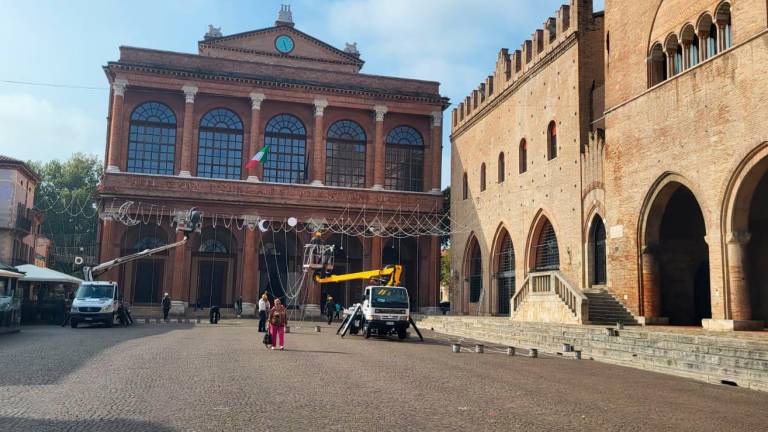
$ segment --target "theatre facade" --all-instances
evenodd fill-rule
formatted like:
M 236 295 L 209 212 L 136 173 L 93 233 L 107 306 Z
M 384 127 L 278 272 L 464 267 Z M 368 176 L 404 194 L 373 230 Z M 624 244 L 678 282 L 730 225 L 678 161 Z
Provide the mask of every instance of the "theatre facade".
M 764 114 L 768 97 L 768 4 L 761 0 L 605 0 L 605 11 L 595 12 L 591 0 L 573 0 L 563 6 L 517 50 L 501 49 L 494 72 L 452 111 L 452 210 L 454 218 L 472 229 L 452 236 L 452 302 L 457 313 L 507 315 L 513 320 L 576 323 L 653 323 L 702 327 L 719 330 L 762 329 L 768 321 L 768 129 Z
M 99 191 L 102 216 L 100 231 L 101 260 L 105 260 L 182 239 L 169 224 L 173 211 L 195 207 L 204 212 L 203 229 L 187 245 L 113 269 L 101 279 L 119 281 L 129 302 L 136 305 L 158 304 L 164 291 L 186 306 L 231 306 L 241 295 L 247 311 L 265 291 L 276 297 L 285 297 L 287 287 L 301 277 L 303 248 L 314 229 L 333 219 L 391 221 L 393 216 L 430 214 L 443 208 L 440 190 L 442 114 L 448 103 L 440 94 L 438 82 L 387 77 L 360 73 L 363 63 L 355 43 L 339 50 L 295 28 L 289 7 L 283 7 L 273 27 L 225 36 L 212 26 L 194 54 L 122 46 L 119 59 L 103 67 L 111 86 L 105 172 Z M 435 306 L 438 300 L 439 238 L 432 236 L 391 238 L 372 235 L 350 236 L 338 228 L 324 231 L 324 241 L 336 245 L 336 273 L 358 271 L 400 262 L 405 268 L 405 284 L 411 293 L 412 309 Z M 316 306 L 327 292 L 346 305 L 358 300 L 359 282 L 322 287 L 309 283 L 304 294 L 290 302 Z M 267 154 L 254 169 L 244 166 L 262 148 Z M 129 214 L 116 217 L 121 205 Z

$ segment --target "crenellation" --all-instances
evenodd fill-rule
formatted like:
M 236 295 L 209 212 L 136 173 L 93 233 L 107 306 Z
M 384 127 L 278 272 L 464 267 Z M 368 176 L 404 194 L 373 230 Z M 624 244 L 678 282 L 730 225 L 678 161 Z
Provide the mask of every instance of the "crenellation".
M 486 87 L 485 83 L 481 83 L 478 89 L 478 90 L 480 97 L 480 102 L 481 104 L 486 101 L 487 96 L 486 91 Z
M 527 70 L 527 66 L 533 58 L 532 53 L 532 49 L 533 45 L 531 40 L 525 40 L 521 47 L 521 50 L 523 54 L 523 59 Z
M 569 5 L 564 5 L 556 12 L 557 32 L 557 36 L 564 34 L 570 27 L 570 21 L 571 9 Z
M 511 62 L 514 66 L 513 72 L 515 76 L 516 75 L 521 71 L 522 67 L 522 54 L 520 50 L 515 50 L 512 56 Z
M 493 75 L 489 75 L 486 79 L 486 83 L 487 93 L 489 98 L 493 96 L 494 90 L 494 79 Z
M 553 17 L 549 17 L 545 23 L 544 27 L 547 31 L 546 42 L 548 45 L 554 43 L 557 39 L 558 35 L 557 30 L 557 20 Z
M 533 46 L 535 50 L 534 52 L 535 56 L 540 55 L 544 50 L 544 31 L 541 29 L 537 29 L 532 35 Z

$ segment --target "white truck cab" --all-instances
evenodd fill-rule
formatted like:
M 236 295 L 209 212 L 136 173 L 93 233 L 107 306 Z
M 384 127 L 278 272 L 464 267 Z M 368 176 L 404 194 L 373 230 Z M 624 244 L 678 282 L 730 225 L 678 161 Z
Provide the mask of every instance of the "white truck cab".
M 79 323 L 102 323 L 109 327 L 113 325 L 118 314 L 119 307 L 118 288 L 117 283 L 113 282 L 97 281 L 87 281 L 82 283 L 76 292 L 75 297 L 72 304 L 70 316 L 70 323 L 72 328 L 76 328 Z
M 369 286 L 365 288 L 362 306 L 362 329 L 364 337 L 368 338 L 372 334 L 385 336 L 396 333 L 400 339 L 405 339 L 410 325 L 410 314 L 409 310 L 410 304 L 407 289 L 403 287 L 393 286 Z

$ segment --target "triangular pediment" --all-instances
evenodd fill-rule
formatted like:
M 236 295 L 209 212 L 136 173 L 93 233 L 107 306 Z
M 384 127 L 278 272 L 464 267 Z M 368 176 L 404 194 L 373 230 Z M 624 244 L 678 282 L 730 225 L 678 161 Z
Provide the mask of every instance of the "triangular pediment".
M 226 36 L 205 39 L 199 42 L 200 55 L 215 57 L 274 64 L 280 64 L 357 72 L 362 66 L 364 62 L 358 56 L 336 48 L 290 26 L 280 25 L 272 27 Z

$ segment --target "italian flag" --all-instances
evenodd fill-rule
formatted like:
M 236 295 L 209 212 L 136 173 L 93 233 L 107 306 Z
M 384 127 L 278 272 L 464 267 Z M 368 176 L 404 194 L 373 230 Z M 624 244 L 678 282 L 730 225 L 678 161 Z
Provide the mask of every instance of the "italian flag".
M 260 150 L 246 163 L 245 168 L 251 169 L 256 167 L 258 163 L 262 163 L 266 156 L 269 151 L 270 147 L 269 145 L 266 145 Z

